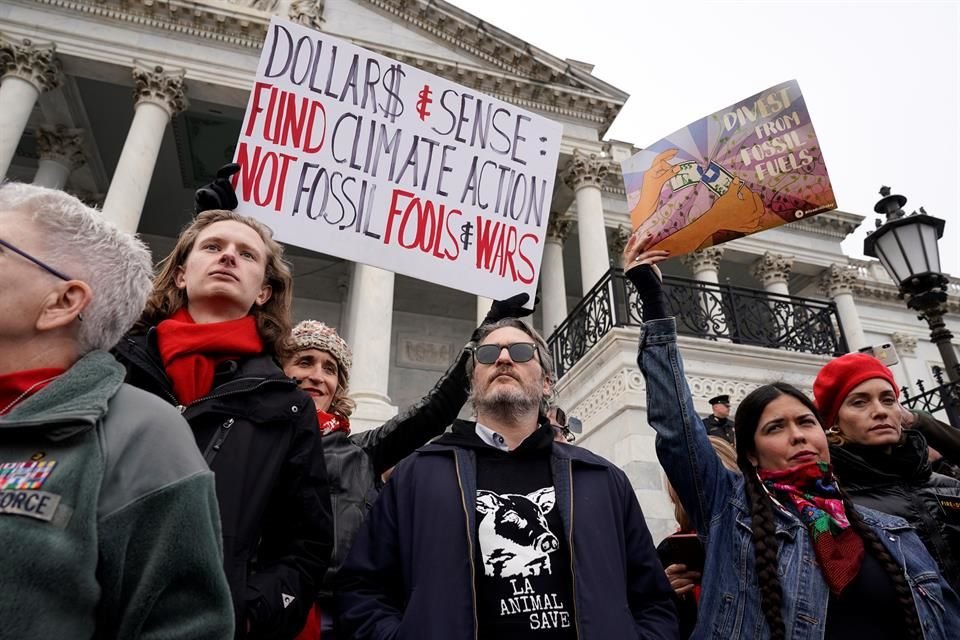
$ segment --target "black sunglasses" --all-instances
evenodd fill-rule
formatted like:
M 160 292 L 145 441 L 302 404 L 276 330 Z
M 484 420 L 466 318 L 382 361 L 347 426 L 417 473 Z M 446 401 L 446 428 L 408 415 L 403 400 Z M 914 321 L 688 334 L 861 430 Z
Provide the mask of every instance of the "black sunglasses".
M 502 349 L 506 348 L 511 359 L 516 363 L 521 363 L 529 361 L 533 358 L 537 351 L 536 345 L 532 343 L 514 343 L 505 345 L 493 344 L 486 344 L 475 347 L 473 351 L 475 359 L 478 363 L 487 365 L 495 363 L 499 357 Z
M 62 280 L 67 281 L 74 280 L 71 278 L 24 251 L 16 247 L 4 240 L 0 239 L 0 246 L 6 247 L 15 253 L 28 260 L 44 270 Z

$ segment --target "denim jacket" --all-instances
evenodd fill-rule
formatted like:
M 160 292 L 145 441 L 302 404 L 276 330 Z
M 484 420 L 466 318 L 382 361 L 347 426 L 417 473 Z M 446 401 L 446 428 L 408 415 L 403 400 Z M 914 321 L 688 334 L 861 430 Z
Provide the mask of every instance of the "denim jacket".
M 657 433 L 656 447 L 659 460 L 705 544 L 706 550 L 698 623 L 691 638 L 769 638 L 769 632 L 761 608 L 748 504 L 742 477 L 725 469 L 710 445 L 702 423 L 696 413 L 677 346 L 675 319 L 669 318 L 646 323 L 641 334 L 638 362 L 646 381 L 648 420 Z M 864 520 L 875 532 L 895 561 L 903 566 L 927 640 L 960 639 L 960 600 L 939 574 L 937 567 L 911 527 L 902 519 L 864 508 L 857 508 Z M 780 576 L 783 592 L 783 617 L 787 638 L 798 640 L 823 638 L 830 592 L 817 563 L 807 529 L 793 516 L 774 508 L 776 536 L 779 542 Z

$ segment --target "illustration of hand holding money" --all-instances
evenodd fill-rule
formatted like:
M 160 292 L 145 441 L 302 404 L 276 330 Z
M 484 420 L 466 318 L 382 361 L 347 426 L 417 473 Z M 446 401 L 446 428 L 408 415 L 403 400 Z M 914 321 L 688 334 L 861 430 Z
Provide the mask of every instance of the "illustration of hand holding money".
M 656 249 L 667 250 L 676 255 L 687 252 L 691 246 L 698 250 L 710 245 L 713 234 L 719 231 L 730 231 L 748 234 L 759 230 L 765 210 L 763 200 L 756 194 L 743 184 L 739 177 L 733 177 L 729 187 L 702 216 L 655 245 Z
M 644 173 L 638 203 L 630 213 L 632 229 L 636 229 L 654 213 L 659 202 L 660 194 L 665 183 L 681 171 L 681 165 L 672 165 L 669 161 L 678 153 L 678 149 L 674 148 L 663 151 L 654 158 L 649 169 Z

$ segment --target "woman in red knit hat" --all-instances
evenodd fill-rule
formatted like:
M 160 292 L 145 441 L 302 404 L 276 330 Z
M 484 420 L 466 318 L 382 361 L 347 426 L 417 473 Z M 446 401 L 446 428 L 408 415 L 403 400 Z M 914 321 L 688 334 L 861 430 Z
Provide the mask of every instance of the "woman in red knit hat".
M 898 386 L 890 369 L 873 356 L 861 353 L 850 353 L 835 359 L 822 368 L 814 382 L 814 395 L 827 432 L 835 474 L 855 503 L 904 518 L 916 529 L 921 539 L 939 565 L 944 576 L 956 591 L 960 586 L 960 481 L 932 472 L 925 438 L 920 432 L 903 428 Z

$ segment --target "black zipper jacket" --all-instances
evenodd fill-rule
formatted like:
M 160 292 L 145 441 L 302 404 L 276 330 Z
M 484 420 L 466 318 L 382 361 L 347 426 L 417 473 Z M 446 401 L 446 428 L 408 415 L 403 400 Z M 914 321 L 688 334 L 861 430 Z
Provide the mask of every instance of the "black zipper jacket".
M 313 403 L 267 354 L 222 363 L 217 369 L 212 390 L 207 395 L 181 408 L 161 362 L 154 328 L 143 334 L 126 336 L 115 349 L 115 355 L 127 368 L 127 382 L 156 395 L 179 407 L 192 428 L 198 446 L 214 473 L 224 535 L 224 564 L 232 594 L 237 624 L 237 638 L 294 638 L 303 625 L 329 561 L 334 536 L 325 462 Z
M 904 518 L 913 527 L 940 568 L 944 577 L 956 591 L 960 586 L 960 481 L 932 472 L 928 457 L 926 440 L 920 432 L 905 429 L 901 442 L 888 453 L 883 452 L 883 448 L 852 445 L 837 446 L 831 444 L 830 451 L 834 472 L 842 487 L 856 504 Z

